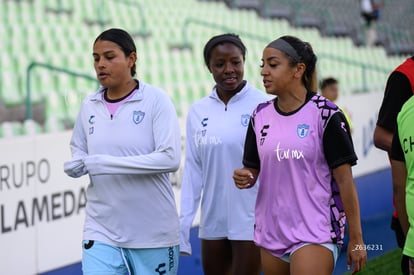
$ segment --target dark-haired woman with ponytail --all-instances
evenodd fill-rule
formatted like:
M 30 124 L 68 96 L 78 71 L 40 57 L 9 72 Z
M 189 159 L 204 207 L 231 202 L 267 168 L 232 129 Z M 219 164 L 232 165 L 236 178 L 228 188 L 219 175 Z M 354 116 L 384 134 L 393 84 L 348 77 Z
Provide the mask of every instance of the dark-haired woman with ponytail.
M 317 59 L 310 44 L 292 36 L 284 36 L 271 42 L 263 51 L 261 75 L 266 92 L 277 97 L 273 100 L 259 105 L 254 111 L 247 132 L 243 160 L 243 168 L 235 170 L 233 176 L 236 186 L 241 189 L 247 189 L 255 186 L 256 180 L 260 181 L 255 213 L 255 230 L 254 241 L 261 249 L 261 259 L 265 275 L 288 274 L 325 275 L 332 274 L 343 242 L 345 223 L 346 218 L 348 223 L 349 239 L 347 254 L 349 268 L 353 267 L 353 273 L 362 269 L 366 261 L 366 253 L 363 242 L 358 197 L 352 174 L 351 166 L 356 164 L 357 157 L 354 151 L 350 130 L 346 118 L 337 106 L 315 92 L 317 87 L 315 69 Z
M 136 70 L 137 52 L 132 37 L 122 29 L 113 28 L 104 31 L 95 39 L 92 50 L 93 62 L 97 78 L 102 86 L 84 100 L 73 130 L 70 146 L 73 159 L 65 163 L 64 169 L 68 175 L 75 178 L 88 174 L 90 181 L 86 193 L 85 223 L 83 233 L 82 258 L 82 270 L 84 275 L 111 274 L 153 274 L 176 275 L 178 270 L 179 252 L 179 220 L 169 173 L 179 168 L 181 150 L 179 125 L 175 107 L 164 90 L 135 78 Z

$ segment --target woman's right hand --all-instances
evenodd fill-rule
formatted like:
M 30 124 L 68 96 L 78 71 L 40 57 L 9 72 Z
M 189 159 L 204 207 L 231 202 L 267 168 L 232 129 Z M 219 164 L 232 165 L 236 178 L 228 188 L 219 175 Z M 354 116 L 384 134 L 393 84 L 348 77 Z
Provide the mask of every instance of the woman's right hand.
M 258 171 L 254 169 L 242 168 L 241 169 L 237 169 L 234 171 L 233 178 L 236 186 L 240 189 L 242 189 L 251 188 L 256 182 L 258 174 Z
M 64 171 L 67 175 L 71 177 L 76 178 L 80 177 L 84 175 L 88 172 L 84 164 L 83 159 L 84 158 L 77 158 L 69 161 L 66 161 L 64 164 Z

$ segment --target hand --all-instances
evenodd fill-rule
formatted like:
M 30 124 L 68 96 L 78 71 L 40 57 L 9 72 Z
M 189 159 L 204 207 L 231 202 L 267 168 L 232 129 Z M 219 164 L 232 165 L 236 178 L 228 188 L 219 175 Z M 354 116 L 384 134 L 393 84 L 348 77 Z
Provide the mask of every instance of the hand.
M 253 172 L 246 168 L 241 168 L 243 169 L 236 169 L 234 172 L 233 177 L 235 184 L 239 189 L 243 189 L 250 188 L 254 185 L 256 181 L 256 177 L 255 177 Z
M 367 259 L 367 252 L 363 243 L 362 239 L 358 241 L 350 240 L 348 244 L 347 253 L 347 261 L 348 269 L 350 269 L 353 265 L 352 274 L 354 274 L 357 272 L 362 270 L 366 263 Z
M 70 161 L 65 162 L 64 165 L 64 172 L 69 176 L 75 178 L 81 177 L 87 173 L 87 171 L 82 159 L 80 158 L 78 159 L 74 159 Z

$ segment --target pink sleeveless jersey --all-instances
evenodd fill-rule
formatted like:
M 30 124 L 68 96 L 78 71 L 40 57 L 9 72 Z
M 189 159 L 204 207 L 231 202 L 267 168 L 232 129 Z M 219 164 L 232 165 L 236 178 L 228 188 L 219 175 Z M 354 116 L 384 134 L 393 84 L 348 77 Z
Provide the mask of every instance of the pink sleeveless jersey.
M 333 243 L 342 244 L 344 232 L 345 215 L 343 211 L 338 189 L 326 160 L 323 148 L 323 138 L 324 130 L 329 120 L 339 109 L 332 103 L 318 95 L 314 95 L 309 101 L 296 112 L 288 114 L 281 114 L 276 111 L 273 102 L 269 102 L 259 105 L 254 114 L 254 130 L 256 134 L 258 151 L 260 159 L 260 185 L 256 206 L 256 214 L 255 241 L 258 245 L 267 249 L 276 256 L 280 257 L 294 250 L 303 243 Z

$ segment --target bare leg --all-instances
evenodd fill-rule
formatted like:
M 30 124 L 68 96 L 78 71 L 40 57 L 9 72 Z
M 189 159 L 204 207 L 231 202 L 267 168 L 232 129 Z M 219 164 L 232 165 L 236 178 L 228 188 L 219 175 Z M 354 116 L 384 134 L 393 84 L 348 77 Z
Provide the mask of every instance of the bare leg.
M 222 240 L 201 240 L 201 247 L 202 263 L 204 275 L 231 275 L 231 264 L 232 258 L 231 245 L 230 240 L 224 239 Z
M 264 275 L 288 275 L 290 274 L 289 269 L 289 263 L 286 262 L 272 255 L 266 250 L 262 248 L 261 249 L 261 258 Z
M 261 269 L 260 248 L 255 245 L 253 241 L 231 241 L 233 261 L 232 262 L 232 275 L 260 275 Z
M 331 275 L 333 271 L 334 267 L 334 263 L 333 254 L 329 249 L 323 246 L 319 245 L 307 245 L 295 251 L 291 256 L 290 260 L 290 270 L 292 275 L 300 275 L 304 274 L 309 275 Z

